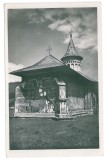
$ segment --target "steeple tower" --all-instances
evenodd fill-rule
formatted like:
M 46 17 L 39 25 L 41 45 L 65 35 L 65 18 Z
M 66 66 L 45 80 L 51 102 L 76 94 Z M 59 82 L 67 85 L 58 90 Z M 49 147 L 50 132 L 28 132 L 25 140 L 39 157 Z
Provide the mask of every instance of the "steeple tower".
M 78 72 L 82 71 L 81 70 L 81 59 L 82 61 L 83 57 L 79 56 L 74 45 L 74 43 L 72 37 L 72 31 L 73 33 L 72 29 L 69 33 L 70 35 L 70 39 L 67 50 L 65 54 L 61 59 L 64 63 L 65 64 L 67 65 L 72 69 Z

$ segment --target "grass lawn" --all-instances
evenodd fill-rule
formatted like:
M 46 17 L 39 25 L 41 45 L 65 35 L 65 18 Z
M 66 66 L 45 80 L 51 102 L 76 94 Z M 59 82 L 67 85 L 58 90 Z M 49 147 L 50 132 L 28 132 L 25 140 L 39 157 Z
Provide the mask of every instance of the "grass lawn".
M 68 149 L 87 148 L 99 148 L 99 130 L 98 121 L 98 117 L 96 114 L 94 115 L 74 118 L 73 120 L 59 120 L 59 121 L 51 119 L 43 118 L 24 118 L 26 119 L 18 118 L 10 118 L 10 149 L 12 150 L 16 150 L 23 149 L 21 150 L 28 149 Z

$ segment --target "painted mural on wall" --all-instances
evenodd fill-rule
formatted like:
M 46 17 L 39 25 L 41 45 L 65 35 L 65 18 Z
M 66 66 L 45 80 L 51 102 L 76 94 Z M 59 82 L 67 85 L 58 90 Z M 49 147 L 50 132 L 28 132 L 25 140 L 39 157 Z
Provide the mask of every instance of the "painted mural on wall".
M 92 92 L 87 92 L 85 95 L 80 93 L 84 93 L 84 89 L 78 91 L 77 88 L 72 90 L 72 84 L 70 88 L 68 86 L 68 90 L 67 90 L 66 85 L 62 85 L 57 88 L 57 84 L 56 84 L 54 79 L 50 78 L 46 78 L 42 79 L 31 80 L 23 82 L 20 86 L 16 87 L 16 95 L 15 108 L 15 112 L 36 113 L 36 112 L 41 113 L 52 113 L 56 111 L 56 113 L 66 114 L 70 114 L 75 110 L 92 109 L 96 108 L 97 98 L 96 100 L 96 95 Z M 78 95 L 80 94 L 83 96 L 81 97 L 76 97 L 72 95 L 74 95 Z M 70 96 L 66 97 L 66 90 Z M 73 94 L 73 91 L 75 91 L 75 93 Z M 56 93 L 58 92 L 59 94 Z
M 59 98 L 62 99 L 66 99 L 66 86 L 59 86 Z
M 53 84 L 53 80 L 49 79 L 46 79 L 42 80 L 37 80 L 25 82 L 23 82 L 20 86 L 16 87 L 16 95 L 15 108 L 15 112 L 33 112 L 46 113 L 50 113 L 54 112 L 54 102 L 55 92 L 54 94 L 55 89 Z

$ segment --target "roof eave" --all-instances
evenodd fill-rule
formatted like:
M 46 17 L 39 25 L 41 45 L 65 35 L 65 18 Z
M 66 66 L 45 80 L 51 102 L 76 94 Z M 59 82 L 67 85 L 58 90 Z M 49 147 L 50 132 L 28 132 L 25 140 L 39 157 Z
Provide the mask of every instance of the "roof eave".
M 36 74 L 34 73 L 39 72 L 37 74 L 41 71 L 51 70 L 55 68 L 59 68 L 65 65 L 63 64 L 64 65 L 60 65 L 52 67 L 46 68 L 42 68 L 31 70 L 23 71 L 23 69 L 17 70 L 9 73 L 9 74 L 19 76 L 21 77 L 25 74 Z
M 83 57 L 78 55 L 68 55 L 61 58 L 62 62 L 63 61 L 69 58 L 73 58 L 71 59 L 75 58 L 81 60 L 83 60 Z

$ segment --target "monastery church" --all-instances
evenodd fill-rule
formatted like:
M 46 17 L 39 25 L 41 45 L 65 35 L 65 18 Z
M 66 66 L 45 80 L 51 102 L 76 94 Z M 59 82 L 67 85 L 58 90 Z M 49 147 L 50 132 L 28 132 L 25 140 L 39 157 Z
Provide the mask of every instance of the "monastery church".
M 11 72 L 10 74 L 19 76 L 23 79 L 20 85 L 16 87 L 15 92 L 15 99 L 14 116 L 17 117 L 51 117 L 64 118 L 68 118 L 79 115 L 87 115 L 92 114 L 96 112 L 98 108 L 98 82 L 93 80 L 87 76 L 84 75 L 81 71 L 81 62 L 83 62 L 83 57 L 78 54 L 74 45 L 73 39 L 72 36 L 72 32 L 70 32 L 70 40 L 68 45 L 67 50 L 63 57 L 62 56 L 61 61 L 56 58 L 52 55 L 50 53 L 50 47 L 49 50 L 49 55 L 48 55 L 38 62 L 34 64 L 31 66 L 18 70 Z

